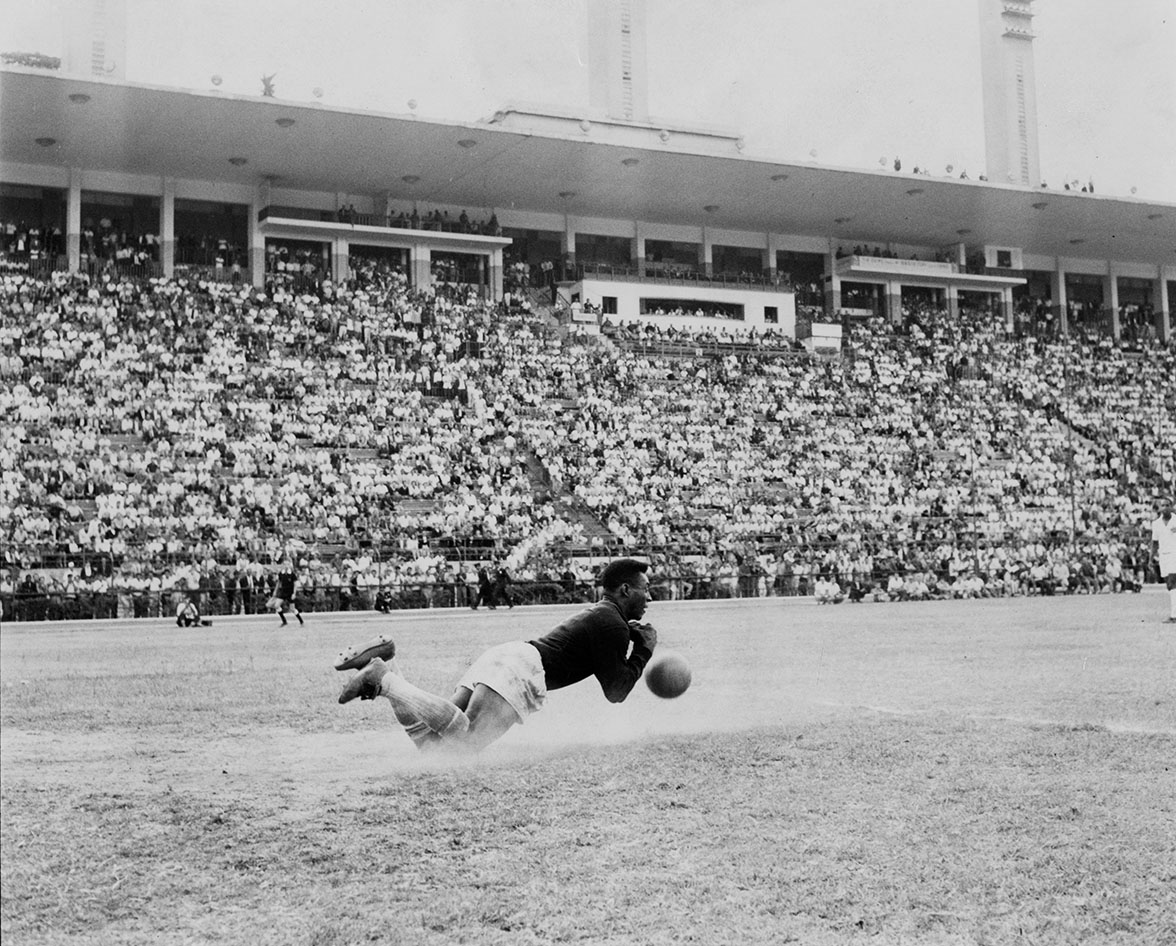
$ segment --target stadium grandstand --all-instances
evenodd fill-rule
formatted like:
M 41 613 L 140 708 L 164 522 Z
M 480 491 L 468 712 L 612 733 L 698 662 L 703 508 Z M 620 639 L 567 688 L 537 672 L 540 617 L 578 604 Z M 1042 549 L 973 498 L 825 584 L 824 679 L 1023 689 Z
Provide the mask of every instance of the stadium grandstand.
M 0 401 L 0 518 L 3 616 L 20 619 L 161 616 L 193 596 L 202 615 L 261 611 L 284 561 L 299 569 L 304 610 L 472 606 L 482 564 L 508 572 L 519 599 L 546 602 L 590 599 L 595 567 L 618 552 L 650 556 L 655 596 L 668 598 L 821 594 L 853 600 L 1128 592 L 1155 578 L 1144 524 L 1176 473 L 1176 357 L 1170 309 L 1176 286 L 1176 205 L 1043 187 L 1008 170 L 999 181 L 765 161 L 729 130 L 649 123 L 630 69 L 583 114 L 509 104 L 482 122 L 447 122 L 254 96 L 163 88 L 25 62 L 0 68 Z

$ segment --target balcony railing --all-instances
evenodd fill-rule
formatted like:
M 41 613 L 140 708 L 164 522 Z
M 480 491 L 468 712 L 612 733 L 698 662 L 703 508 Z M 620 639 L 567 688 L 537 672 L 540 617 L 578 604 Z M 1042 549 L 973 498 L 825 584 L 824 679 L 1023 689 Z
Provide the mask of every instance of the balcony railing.
M 501 230 L 496 221 L 482 221 L 440 218 L 434 216 L 404 215 L 387 216 L 380 214 L 368 214 L 279 206 L 267 206 L 258 211 L 258 222 L 273 218 L 300 220 L 321 223 L 339 223 L 359 226 L 491 236 L 501 236 Z
M 709 275 L 693 270 L 682 268 L 666 269 L 657 264 L 646 264 L 642 267 L 600 262 L 578 263 L 573 270 L 575 279 L 596 278 L 666 285 L 745 289 L 780 292 L 791 291 L 792 287 L 787 279 L 759 274 L 741 273 L 720 273 Z
M 41 255 L 35 257 L 31 254 L 18 254 L 6 253 L 0 255 L 0 272 L 13 273 L 23 273 L 38 277 L 43 277 L 53 272 L 68 271 L 68 258 L 64 256 L 47 256 Z

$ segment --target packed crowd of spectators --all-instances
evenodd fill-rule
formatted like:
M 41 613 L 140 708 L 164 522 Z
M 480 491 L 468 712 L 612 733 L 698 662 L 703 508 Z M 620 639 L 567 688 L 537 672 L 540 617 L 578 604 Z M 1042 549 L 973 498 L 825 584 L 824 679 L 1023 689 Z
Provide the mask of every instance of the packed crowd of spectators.
M 248 252 L 245 246 L 226 236 L 208 233 L 189 233 L 179 234 L 176 241 L 175 258 L 177 265 L 207 267 L 213 271 L 213 275 L 226 276 L 235 265 L 238 273 L 248 257 Z
M 156 233 L 131 231 L 109 216 L 95 218 L 87 217 L 83 220 L 79 245 L 81 267 L 90 272 L 106 269 L 133 273 L 136 269 L 141 271 L 159 260 L 159 240 Z M 54 263 L 66 250 L 62 229 L 58 226 L 31 225 L 22 220 L 0 221 L 0 270 L 9 272 L 32 271 L 38 263 Z
M 556 278 L 556 264 L 554 260 L 542 260 L 533 266 L 526 259 L 517 259 L 508 256 L 505 261 L 503 278 L 505 291 L 525 293 L 527 289 L 550 287 Z
M 692 308 L 687 308 L 681 305 L 672 305 L 668 302 L 656 303 L 644 309 L 643 314 L 660 317 L 665 316 L 688 316 L 692 317 L 742 321 L 742 314 L 739 308 L 727 305 L 694 303 Z
M 29 262 L 44 259 L 51 259 L 64 252 L 64 239 L 60 226 L 44 226 L 18 219 L 0 220 L 0 266 L 6 269 L 27 269 Z
M 304 246 L 289 245 L 275 241 L 269 241 L 266 246 L 264 260 L 265 283 L 267 292 L 272 294 L 297 291 L 318 293 L 324 280 L 330 277 L 329 260 L 323 256 L 321 249 L 314 249 Z
M 464 209 L 457 217 L 451 217 L 447 210 L 432 210 L 421 214 L 415 205 L 411 211 L 385 214 L 366 214 L 358 212 L 353 204 L 340 207 L 336 213 L 337 222 L 374 226 L 384 226 L 392 228 L 487 235 L 501 235 L 501 227 L 493 211 L 487 219 L 473 220 Z
M 702 329 L 690 330 L 657 323 L 632 321 L 613 323 L 608 316 L 602 316 L 601 323 L 602 334 L 616 342 L 620 346 L 641 354 L 671 353 L 703 355 L 708 352 L 735 351 L 745 348 L 778 351 L 803 351 L 803 347 L 794 338 L 770 327 L 760 332 L 736 325 L 720 324 Z
M 835 253 L 835 258 L 839 259 L 854 256 L 861 256 L 873 258 L 881 258 L 898 259 L 897 253 L 890 249 L 885 247 L 861 245 L 855 245 L 851 250 L 839 245 Z
M 140 232 L 126 226 L 123 222 L 108 216 L 83 218 L 80 236 L 80 252 L 83 265 L 132 266 L 141 267 L 159 260 L 159 234 L 146 231 Z
M 6 276 L 2 278 L 0 500 L 5 595 L 40 583 L 39 602 L 97 594 L 119 613 L 152 613 L 173 592 L 205 595 L 203 613 L 256 607 L 282 558 L 296 557 L 312 607 L 368 605 L 387 587 L 417 604 L 461 604 L 456 577 L 476 561 L 498 556 L 516 581 L 567 595 L 562 576 L 590 582 L 591 564 L 624 549 L 652 556 L 656 593 L 665 597 L 815 593 L 817 579 L 874 598 L 1124 589 L 1140 583 L 1149 564 L 1138 526 L 1150 517 L 1149 496 L 1172 488 L 1173 348 L 1153 343 L 1127 351 L 1104 337 L 1012 338 L 978 314 L 912 312 L 899 334 L 881 325 L 859 324 L 842 359 L 798 358 L 788 340 L 755 346 L 715 335 L 710 344 L 661 354 L 614 339 L 561 332 L 527 306 L 487 305 L 469 286 L 445 285 L 414 293 L 397 269 L 372 264 L 343 286 L 323 281 L 315 294 L 188 280 Z

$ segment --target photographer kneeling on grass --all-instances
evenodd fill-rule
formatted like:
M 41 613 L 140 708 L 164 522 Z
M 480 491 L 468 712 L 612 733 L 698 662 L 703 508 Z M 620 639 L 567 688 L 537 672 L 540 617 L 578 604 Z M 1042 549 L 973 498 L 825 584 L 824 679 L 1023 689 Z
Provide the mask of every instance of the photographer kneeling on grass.
M 199 610 L 194 600 L 190 597 L 186 597 L 177 605 L 176 622 L 178 627 L 211 626 L 211 620 L 201 617 Z

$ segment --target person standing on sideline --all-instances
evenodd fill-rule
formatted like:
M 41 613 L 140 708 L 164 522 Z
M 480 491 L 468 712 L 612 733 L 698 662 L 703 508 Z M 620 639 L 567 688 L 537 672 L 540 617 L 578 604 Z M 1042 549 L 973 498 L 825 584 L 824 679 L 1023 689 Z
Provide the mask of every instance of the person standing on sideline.
M 483 602 L 491 609 L 496 609 L 496 604 L 494 583 L 486 563 L 481 563 L 477 571 L 477 580 L 478 590 L 472 606 L 472 610 L 477 610 Z
M 1173 513 L 1173 501 L 1169 498 L 1160 502 L 1160 513 L 1151 524 L 1151 537 L 1159 568 L 1160 577 L 1165 582 L 1169 597 L 1169 616 L 1166 623 L 1176 623 L 1176 517 Z
M 275 610 L 281 620 L 281 626 L 285 627 L 289 624 L 285 616 L 286 612 L 292 610 L 300 625 L 304 623 L 302 615 L 297 607 L 295 599 L 298 576 L 292 561 L 288 559 L 282 563 L 281 570 L 277 577 L 277 583 L 273 596 L 268 603 L 269 607 Z
M 451 698 L 447 700 L 411 684 L 401 675 L 394 661 L 396 646 L 387 634 L 340 654 L 335 664 L 336 670 L 361 670 L 343 687 L 339 703 L 387 697 L 401 726 L 420 750 L 443 746 L 465 751 L 480 751 L 544 705 L 548 691 L 565 687 L 595 676 L 608 702 L 622 703 L 640 679 L 657 643 L 657 632 L 651 625 L 640 623 L 649 602 L 648 563 L 624 557 L 611 562 L 602 572 L 603 600 L 562 623 L 541 638 L 496 645 L 480 656 L 459 680 Z
M 511 581 L 510 575 L 506 568 L 505 561 L 499 565 L 495 576 L 493 593 L 495 602 L 503 602 L 507 604 L 509 609 L 513 609 L 514 605 L 514 596 L 510 589 Z

